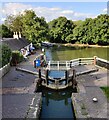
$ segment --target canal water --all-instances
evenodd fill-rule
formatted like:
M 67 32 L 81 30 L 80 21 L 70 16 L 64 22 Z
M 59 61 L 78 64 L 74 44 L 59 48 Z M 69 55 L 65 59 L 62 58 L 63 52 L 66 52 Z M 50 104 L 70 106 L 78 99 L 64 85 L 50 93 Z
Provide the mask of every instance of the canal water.
M 42 93 L 43 98 L 42 103 L 42 108 L 40 120 L 42 120 L 46 118 L 46 119 L 50 119 L 48 118 L 53 119 L 51 118 L 55 119 L 54 118 L 58 120 L 58 118 L 67 119 L 65 120 L 69 119 L 73 119 L 71 120 L 76 119 L 73 117 L 75 117 L 73 113 L 74 113 L 71 100 L 71 96 L 72 92 L 76 92 L 76 89 L 75 91 L 70 88 L 65 90 L 57 91 L 52 90 L 44 88 L 42 90 L 43 95 Z
M 91 47 L 67 47 L 61 46 L 63 47 L 55 47 L 51 48 L 52 55 L 51 53 L 52 57 L 52 59 L 55 60 L 70 60 L 80 58 L 89 58 L 95 56 L 99 56 L 97 57 L 105 59 L 109 61 L 109 54 L 108 56 L 109 46 L 108 48 L 98 47 L 99 48 Z
M 76 90 L 71 89 L 73 88 L 64 89 L 66 90 L 61 90 L 57 91 L 49 89 L 43 87 L 41 90 L 42 92 L 42 109 L 40 117 L 40 120 L 47 119 L 59 119 L 57 118 L 66 119 L 73 119 L 71 120 L 75 119 L 74 110 L 73 112 L 73 107 L 71 99 L 71 96 L 72 92 L 76 92 Z M 53 78 L 60 78 L 64 76 L 65 76 L 65 71 L 60 71 L 52 70 L 54 71 L 50 71 L 49 76 Z M 49 49 L 44 50 L 46 51 L 46 56 L 47 60 L 52 60 L 52 51 L 53 50 Z

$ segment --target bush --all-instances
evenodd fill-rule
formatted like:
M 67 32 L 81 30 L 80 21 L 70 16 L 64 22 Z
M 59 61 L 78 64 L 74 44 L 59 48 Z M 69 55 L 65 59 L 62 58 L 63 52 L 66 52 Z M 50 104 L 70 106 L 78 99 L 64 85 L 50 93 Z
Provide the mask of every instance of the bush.
M 23 56 L 20 52 L 16 50 L 17 51 L 13 51 L 12 54 L 11 65 L 16 65 L 22 61 L 23 61 Z
M 34 49 L 38 49 L 41 48 L 41 44 L 39 43 L 35 44 L 32 45 L 36 48 Z
M 0 63 L 3 63 L 1 64 L 0 64 L 0 68 L 4 66 L 10 62 L 10 59 L 12 54 L 11 50 L 8 45 L 4 44 L 0 45 L 1 52 L 0 55 Z

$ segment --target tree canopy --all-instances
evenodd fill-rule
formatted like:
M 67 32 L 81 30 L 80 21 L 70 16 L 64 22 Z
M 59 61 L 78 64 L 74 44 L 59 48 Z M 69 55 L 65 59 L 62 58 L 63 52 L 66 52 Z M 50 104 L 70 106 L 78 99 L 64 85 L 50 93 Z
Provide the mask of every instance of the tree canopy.
M 43 17 L 37 17 L 37 16 L 33 10 L 25 10 L 23 14 L 20 14 L 16 16 L 8 16 L 5 22 L 5 25 L 9 27 L 13 32 L 18 32 L 20 31 L 23 36 L 24 37 L 31 42 L 36 44 L 42 41 L 43 41 L 47 40 L 48 36 L 48 25 Z
M 100 44 L 102 45 L 109 44 L 109 38 L 108 40 L 109 36 L 109 16 L 106 14 L 102 15 L 99 15 L 97 18 L 93 19 L 89 18 L 87 19 L 83 22 L 82 23 L 82 24 L 77 25 L 77 28 L 76 26 L 73 32 L 74 37 L 76 40 L 77 41 L 81 43 L 96 44 Z
M 0 35 L 3 39 L 3 37 L 8 38 L 12 37 L 13 36 L 13 32 L 6 26 L 3 24 L 1 25 L 0 26 Z
M 47 24 L 49 24 L 50 32 L 51 40 L 50 38 L 51 42 L 60 42 L 58 43 L 62 42 L 61 43 L 69 42 L 69 40 L 65 38 L 67 38 L 67 36 L 70 36 L 68 35 L 73 34 L 73 30 L 75 26 L 76 25 L 72 22 L 74 21 L 69 20 L 68 21 L 66 17 L 60 17 L 56 19 L 55 19 L 52 21 Z
M 51 42 L 60 43 L 74 43 L 79 42 L 77 43 L 94 44 L 99 44 L 104 45 L 109 44 L 109 15 L 107 14 L 102 14 L 97 17 L 98 18 L 91 19 L 93 18 L 88 18 L 83 21 L 82 20 L 76 21 L 69 20 L 65 17 L 58 17 L 58 18 L 53 20 L 48 23 L 47 23 L 43 17 L 38 17 L 33 10 L 27 10 L 22 14 L 20 14 L 16 16 L 8 16 L 5 22 L 5 26 L 8 28 L 1 34 L 6 34 L 6 31 L 9 33 L 8 29 L 12 31 L 15 32 L 17 31 L 18 32 L 20 31 L 23 36 L 24 37 L 31 42 L 35 43 L 39 43 L 46 40 Z M 8 35 L 3 35 L 6 36 Z

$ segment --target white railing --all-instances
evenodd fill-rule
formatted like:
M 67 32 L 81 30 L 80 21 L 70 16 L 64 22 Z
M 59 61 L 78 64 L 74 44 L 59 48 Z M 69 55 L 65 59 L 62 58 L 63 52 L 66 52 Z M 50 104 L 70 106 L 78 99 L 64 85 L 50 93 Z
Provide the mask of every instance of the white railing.
M 63 70 L 70 69 L 72 67 L 80 65 L 88 65 L 89 64 L 98 65 L 98 62 L 103 63 L 102 67 L 103 66 L 107 68 L 109 68 L 109 61 L 108 61 L 104 59 L 99 58 L 96 56 L 95 56 L 91 58 L 81 58 L 75 59 L 68 61 L 49 61 L 48 64 L 47 69 L 50 69 L 48 70 L 52 69 L 59 70 Z
M 97 57 L 96 59 L 102 62 L 109 64 L 109 61 L 105 60 L 106 59 L 99 58 Z
M 70 61 L 48 61 L 48 64 L 47 69 L 51 70 L 52 69 L 61 70 L 59 69 L 63 70 L 61 69 L 65 70 L 63 69 L 69 69 L 70 67 Z
M 2 78 L 10 69 L 10 63 L 7 64 L 1 68 L 0 69 L 0 78 Z
M 63 69 L 69 69 L 74 66 L 81 65 L 90 64 L 94 64 L 94 58 L 80 58 L 76 59 L 68 61 L 48 61 L 48 64 L 47 69 L 51 70 L 49 69 L 56 69 L 54 70 L 58 69 L 56 70 L 63 70 L 61 69 L 65 70 Z

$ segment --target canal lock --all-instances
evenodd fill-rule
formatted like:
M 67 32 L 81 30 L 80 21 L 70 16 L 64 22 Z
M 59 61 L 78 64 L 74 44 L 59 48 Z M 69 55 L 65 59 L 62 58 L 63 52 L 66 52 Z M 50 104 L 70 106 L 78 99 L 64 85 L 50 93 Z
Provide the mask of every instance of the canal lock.
M 44 118 L 49 119 L 50 117 L 50 119 L 54 118 L 57 119 L 55 118 L 71 119 L 76 119 L 75 116 L 75 115 L 74 111 L 71 97 L 72 93 L 76 93 L 77 91 L 76 87 L 75 89 L 71 86 L 66 88 L 66 89 L 59 90 L 55 90 L 45 87 L 47 86 L 42 86 L 42 85 L 38 83 L 37 86 L 38 84 L 36 91 L 36 93 L 42 93 L 42 103 L 41 110 L 39 118 L 41 120 L 46 119 Z M 53 75 L 52 73 L 51 75 Z M 62 73 L 61 74 L 62 76 Z

